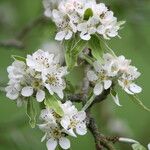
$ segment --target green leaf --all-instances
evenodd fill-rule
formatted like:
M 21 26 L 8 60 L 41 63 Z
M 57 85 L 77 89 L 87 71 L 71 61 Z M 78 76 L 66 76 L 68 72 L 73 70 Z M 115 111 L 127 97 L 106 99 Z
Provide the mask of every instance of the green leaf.
M 93 16 L 93 12 L 91 8 L 89 8 L 85 10 L 84 15 L 84 20 L 88 20 L 89 18 Z
M 32 97 L 28 100 L 27 105 L 27 114 L 29 118 L 29 124 L 30 124 L 32 128 L 34 128 L 36 124 L 36 114 L 37 116 L 36 110 L 34 104 L 34 100 Z
M 44 102 L 47 107 L 53 109 L 58 115 L 63 116 L 64 113 L 61 107 L 60 108 L 60 104 L 56 97 L 53 95 L 52 97 L 50 94 L 50 96 L 46 98 Z
M 118 106 L 122 106 L 119 101 L 118 93 L 115 93 L 117 92 L 113 89 L 111 89 L 110 93 L 114 101 Z
M 78 38 L 75 38 L 75 40 L 69 40 L 66 44 L 66 50 L 65 55 L 66 63 L 69 69 L 73 69 L 73 68 L 77 63 L 78 56 L 81 51 L 86 47 L 87 42 L 83 40 L 79 39 L 78 41 Z
M 149 112 L 150 112 L 150 109 L 146 107 L 138 97 L 139 96 L 133 95 L 129 95 L 129 96 L 133 101 L 135 103 L 143 109 Z
M 146 150 L 146 148 L 139 143 L 134 144 L 132 146 L 133 150 Z
M 100 38 L 96 35 L 92 35 L 91 40 L 90 38 L 88 45 L 89 43 L 89 47 L 91 50 L 92 54 L 94 58 L 100 61 L 101 59 L 102 61 L 102 58 L 104 51 L 102 48 Z
M 26 62 L 26 59 L 23 57 L 15 55 L 12 55 L 12 57 L 14 60 L 23 61 L 21 62 Z

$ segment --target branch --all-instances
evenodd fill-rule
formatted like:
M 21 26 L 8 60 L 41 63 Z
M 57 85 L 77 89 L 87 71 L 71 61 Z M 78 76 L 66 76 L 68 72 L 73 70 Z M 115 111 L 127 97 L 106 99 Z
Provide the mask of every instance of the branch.
M 103 148 L 105 148 L 109 150 L 115 150 L 113 147 L 105 137 L 101 134 L 100 133 L 94 118 L 91 117 L 90 111 L 87 111 L 87 116 L 89 120 L 88 128 L 89 130 L 92 134 L 95 140 L 96 150 L 103 150 Z
M 48 22 L 48 19 L 42 15 L 38 17 L 34 20 L 30 22 L 23 27 L 20 32 L 16 34 L 16 36 L 14 38 L 1 41 L 0 42 L 0 46 L 3 47 L 11 47 L 19 49 L 23 49 L 25 46 L 22 40 L 23 40 L 26 35 L 30 32 L 37 26 L 40 24 L 44 24 L 44 23 Z

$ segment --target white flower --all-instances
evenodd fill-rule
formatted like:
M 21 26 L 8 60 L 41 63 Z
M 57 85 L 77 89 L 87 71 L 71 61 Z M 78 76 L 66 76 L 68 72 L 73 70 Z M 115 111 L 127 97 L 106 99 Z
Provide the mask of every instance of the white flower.
M 31 69 L 35 69 L 36 71 L 41 72 L 44 70 L 49 68 L 50 66 L 55 64 L 54 55 L 55 54 L 50 54 L 49 52 L 45 52 L 45 51 L 39 49 L 39 50 L 35 52 L 31 57 L 31 55 L 27 55 L 27 59 L 26 60 L 27 64 Z
M 6 95 L 9 99 L 14 100 L 18 99 L 20 94 L 21 88 L 20 82 L 23 82 L 25 73 L 26 66 L 24 62 L 18 61 L 14 61 L 11 66 L 10 65 L 7 69 L 9 80 L 8 85 L 5 89 L 6 91 Z
M 129 94 L 133 95 L 134 94 L 140 93 L 142 90 L 142 88 L 135 84 L 134 81 L 136 79 L 140 76 L 140 73 L 138 72 L 136 67 L 132 66 L 128 66 L 128 68 L 124 70 L 124 71 L 123 75 L 119 78 L 118 82 L 121 87 Z
M 46 17 L 52 17 L 52 10 L 57 8 L 59 3 L 62 1 L 60 0 L 43 0 L 43 4 L 45 9 L 45 12 L 44 13 Z
M 55 92 L 62 100 L 64 96 L 63 91 L 66 87 L 66 86 L 65 82 L 63 78 L 67 73 L 67 68 L 65 67 L 60 67 L 54 66 L 50 68 L 48 68 L 50 69 L 42 73 L 42 77 L 45 84 L 45 86 L 48 90 L 51 95 L 53 95 Z
M 77 31 L 77 29 L 75 25 L 70 19 L 68 15 L 63 13 L 63 12 L 57 10 L 53 10 L 53 19 L 56 24 L 56 27 L 57 25 L 59 31 L 58 32 L 56 35 L 55 40 L 62 41 L 63 39 L 68 40 L 72 37 L 73 33 L 76 33 Z
M 94 62 L 93 66 L 94 65 L 95 72 L 93 71 L 88 71 L 87 76 L 89 80 L 89 81 L 94 82 L 95 82 L 94 93 L 95 95 L 99 95 L 103 92 L 104 88 L 106 90 L 110 88 L 112 84 L 112 82 L 109 76 L 108 75 L 106 69 L 105 71 L 105 67 L 98 62 Z
M 61 120 L 61 124 L 62 126 L 66 131 L 69 135 L 76 137 L 76 133 L 75 135 L 74 131 L 75 130 L 77 134 L 81 135 L 85 135 L 87 132 L 86 124 L 85 121 L 86 117 L 86 113 L 82 111 L 80 112 L 75 113 L 77 114 L 72 115 L 72 114 L 64 116 Z
M 96 19 L 92 17 L 93 18 L 91 18 L 86 22 L 78 24 L 77 29 L 79 29 L 77 30 L 81 32 L 80 36 L 81 38 L 82 39 L 87 41 L 90 40 L 91 36 L 91 35 L 96 33 L 96 27 L 97 23 L 98 23 Z
M 15 100 L 19 97 L 20 91 L 21 90 L 18 84 L 13 84 L 15 85 L 11 84 L 13 85 L 9 85 L 5 88 L 6 94 L 7 97 L 12 100 Z M 18 87 L 17 88 L 17 86 L 18 86 Z
M 63 64 L 65 60 L 65 58 L 64 53 L 65 53 L 62 45 L 61 45 L 57 42 L 52 42 L 49 41 L 45 42 L 42 46 L 42 48 L 43 50 L 55 55 L 55 60 L 58 60 L 55 62 L 60 62 L 58 63 Z
M 148 145 L 148 150 L 150 150 L 150 142 Z
M 10 79 L 17 82 L 21 81 L 24 76 L 26 67 L 26 64 L 24 62 L 20 61 L 17 61 L 17 60 L 13 62 L 12 65 L 7 68 L 8 75 L 9 79 Z
M 62 149 L 66 149 L 65 150 L 70 148 L 70 143 L 69 139 L 65 137 L 65 134 L 62 129 L 58 128 L 60 127 L 56 125 L 58 124 L 43 124 L 45 125 L 41 125 L 39 126 L 41 130 L 45 131 L 43 132 L 47 132 L 46 133 L 42 139 L 43 142 L 46 138 L 47 140 L 46 145 L 48 150 L 55 150 L 58 144 L 59 144 Z

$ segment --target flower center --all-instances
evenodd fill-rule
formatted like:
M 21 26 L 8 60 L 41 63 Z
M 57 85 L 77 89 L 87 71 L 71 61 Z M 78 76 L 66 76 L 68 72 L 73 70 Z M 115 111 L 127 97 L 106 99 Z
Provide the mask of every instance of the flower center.
M 62 134 L 61 133 L 61 132 L 59 128 L 55 128 L 55 130 L 54 128 L 52 133 L 54 138 L 60 138 Z
M 76 128 L 77 124 L 77 121 L 73 120 L 72 121 L 71 119 L 70 124 L 68 127 L 69 129 L 74 128 L 72 129 Z
M 41 86 L 41 81 L 36 80 L 32 82 L 32 87 L 35 89 L 39 89 Z
M 57 78 L 55 75 L 47 75 L 47 78 L 46 83 L 53 85 L 55 85 L 56 84 L 58 79 Z

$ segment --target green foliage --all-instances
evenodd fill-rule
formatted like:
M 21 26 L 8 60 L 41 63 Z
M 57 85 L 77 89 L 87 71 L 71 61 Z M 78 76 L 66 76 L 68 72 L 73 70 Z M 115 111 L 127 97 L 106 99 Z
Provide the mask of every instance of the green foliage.
M 104 48 L 103 50 L 101 44 L 102 44 L 100 38 L 96 35 L 92 35 L 92 36 L 88 44 L 88 45 L 91 50 L 93 57 L 100 61 L 101 59 L 102 61 L 102 56 L 104 52 Z
M 87 43 L 87 42 L 76 37 L 74 38 L 70 39 L 72 40 L 65 41 L 65 51 L 66 49 L 65 54 L 66 63 L 68 67 L 70 70 L 73 69 L 74 66 L 77 65 L 77 59 L 81 51 L 86 47 Z
M 26 59 L 23 57 L 15 55 L 12 55 L 12 57 L 14 60 L 23 61 L 21 62 L 26 62 Z
M 50 96 L 47 96 L 44 102 L 47 107 L 53 109 L 58 115 L 63 116 L 64 113 L 61 107 L 60 106 L 59 102 L 56 96 L 54 94 L 53 96 L 49 95 Z
M 30 98 L 29 99 L 27 103 L 27 114 L 29 118 L 29 124 L 30 124 L 32 128 L 34 128 L 36 124 L 36 116 L 37 114 L 36 109 L 34 103 L 35 99 L 32 97 Z

